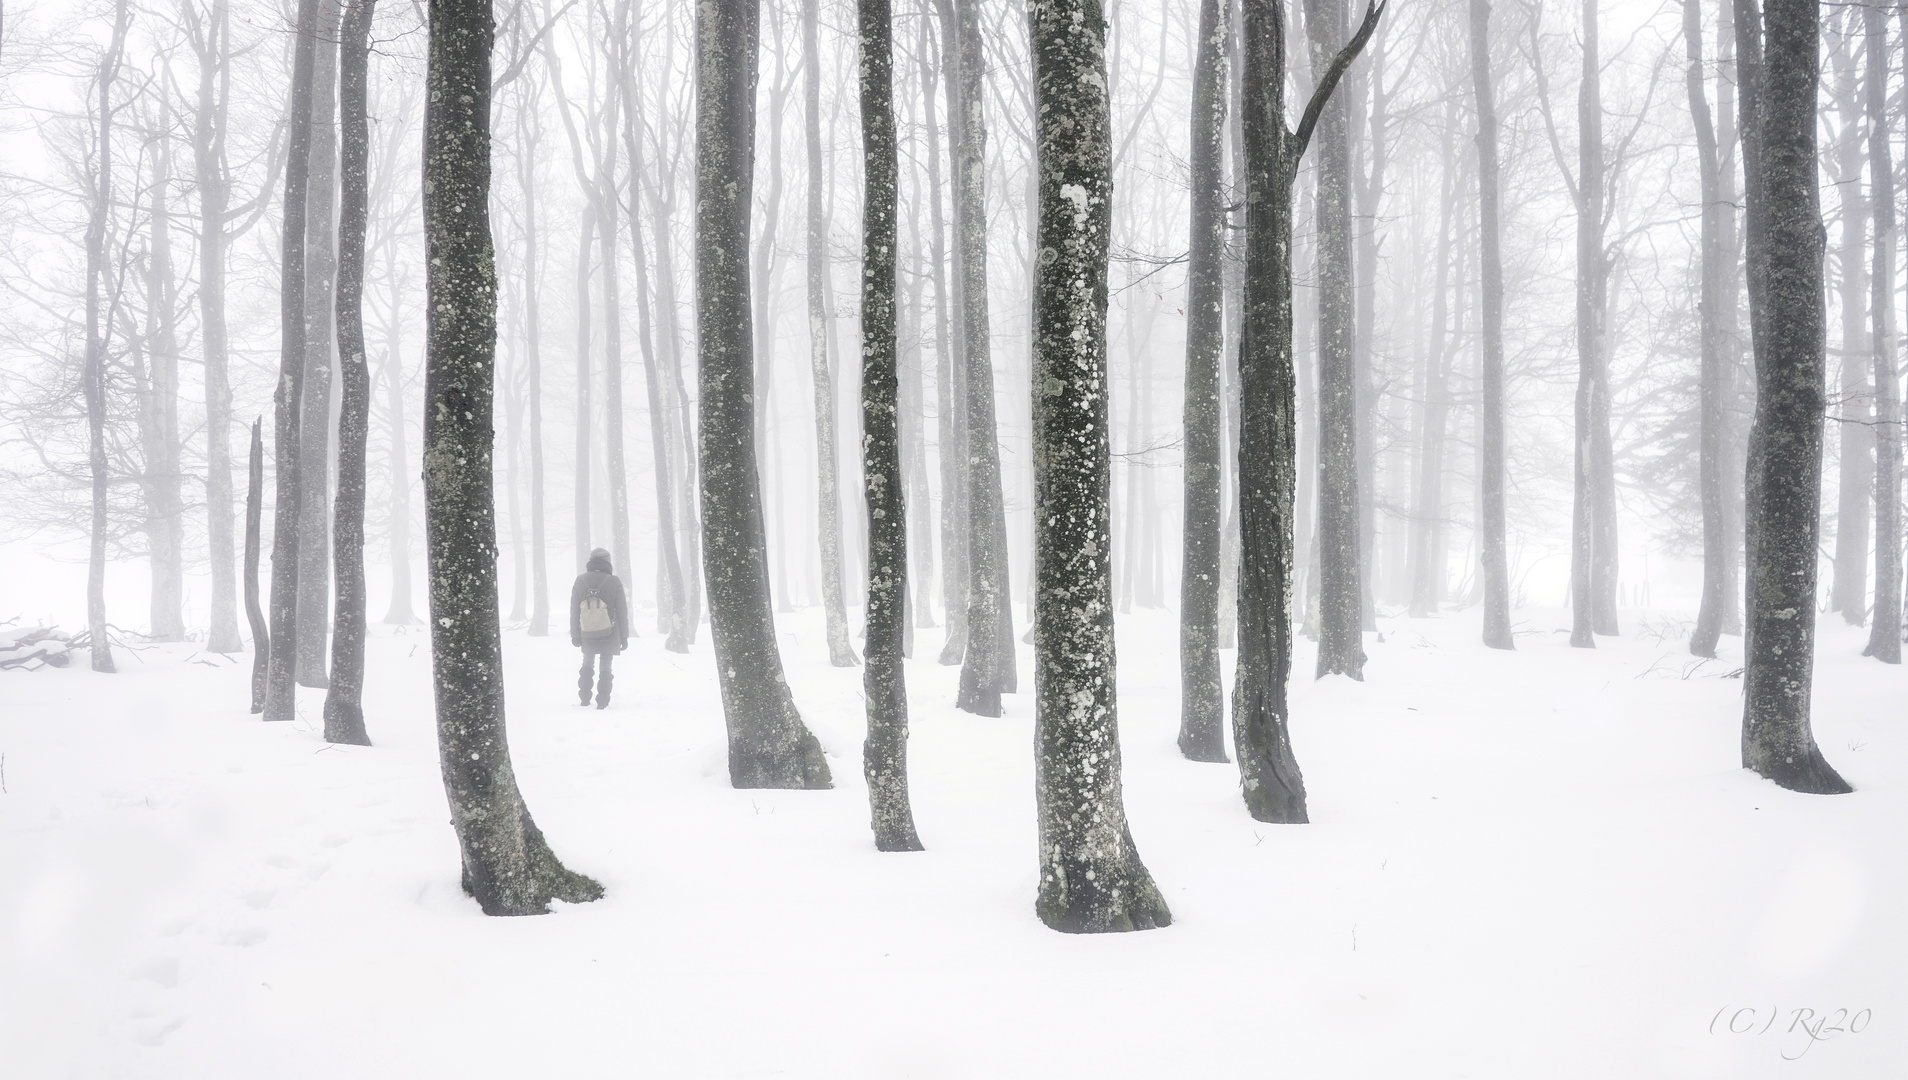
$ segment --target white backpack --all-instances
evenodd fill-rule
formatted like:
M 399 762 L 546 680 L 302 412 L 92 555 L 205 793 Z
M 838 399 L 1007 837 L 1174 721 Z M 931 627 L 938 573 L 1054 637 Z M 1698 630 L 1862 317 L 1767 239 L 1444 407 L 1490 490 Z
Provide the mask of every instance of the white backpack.
M 597 589 L 592 589 L 582 600 L 580 608 L 580 631 L 587 636 L 605 636 L 612 630 L 613 624 L 610 612 L 606 602 Z

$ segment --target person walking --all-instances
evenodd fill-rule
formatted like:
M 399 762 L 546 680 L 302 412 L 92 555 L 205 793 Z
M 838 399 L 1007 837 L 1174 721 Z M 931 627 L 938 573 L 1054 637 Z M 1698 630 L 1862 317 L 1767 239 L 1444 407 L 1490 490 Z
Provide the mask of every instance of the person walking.
M 626 648 L 630 634 L 624 585 L 613 573 L 609 551 L 597 547 L 591 552 L 584 572 L 574 582 L 570 604 L 570 634 L 573 645 L 582 649 L 582 664 L 578 680 L 579 705 L 590 705 L 592 681 L 596 687 L 596 708 L 607 708 L 612 686 L 612 657 Z M 594 670 L 598 656 L 601 660 L 599 676 Z

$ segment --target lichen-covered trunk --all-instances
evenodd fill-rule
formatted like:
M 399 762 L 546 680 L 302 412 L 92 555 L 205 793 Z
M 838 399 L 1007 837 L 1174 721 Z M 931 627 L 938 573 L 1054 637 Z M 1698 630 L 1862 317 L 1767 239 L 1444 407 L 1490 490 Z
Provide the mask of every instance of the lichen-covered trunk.
M 893 100 L 891 9 L 888 0 L 858 0 L 857 12 L 860 37 L 859 84 L 864 156 L 861 407 L 864 480 L 869 542 L 865 691 L 867 726 L 863 765 L 869 791 L 871 825 L 878 851 L 921 851 L 910 806 L 907 767 L 908 713 L 902 652 L 908 583 L 907 505 L 901 464 L 896 300 L 898 160 Z
M 1816 159 L 1817 58 L 1819 45 L 1819 0 L 1770 0 L 1765 28 L 1754 0 L 1737 0 L 1743 126 L 1753 132 L 1745 146 L 1748 210 L 1749 277 L 1758 392 L 1749 450 L 1749 525 L 1743 765 L 1787 788 L 1808 793 L 1844 793 L 1852 789 L 1825 760 L 1816 745 L 1810 724 L 1825 377 L 1823 247 Z
M 947 631 L 938 662 L 945 666 L 961 664 L 967 649 L 968 530 L 965 380 L 962 365 L 961 275 L 948 273 L 949 255 L 945 220 L 940 131 L 936 123 L 936 56 L 946 89 L 950 146 L 958 145 L 960 111 L 954 104 L 958 97 L 955 55 L 957 32 L 952 0 L 933 0 L 939 29 L 938 52 L 929 40 L 929 19 L 920 18 L 920 72 L 928 141 L 927 167 L 931 233 L 930 252 L 935 292 L 935 343 L 938 458 L 941 487 L 939 526 L 942 548 L 942 595 Z
M 243 647 L 237 621 L 239 594 L 234 536 L 234 497 L 229 439 L 232 414 L 225 298 L 227 236 L 225 230 L 230 194 L 223 151 L 229 93 L 229 5 L 227 0 L 213 0 L 209 15 L 191 39 L 200 64 L 193 129 L 194 170 L 199 201 L 199 269 L 198 298 L 206 423 L 206 470 L 207 544 L 211 582 L 208 651 L 233 654 Z
M 1244 235 L 1247 213 L 1243 195 L 1247 185 L 1242 117 L 1247 83 L 1243 60 L 1240 0 L 1224 0 L 1229 31 L 1227 99 L 1231 106 L 1225 129 L 1231 156 L 1227 180 L 1226 241 L 1223 258 L 1225 338 L 1222 371 L 1225 418 L 1220 477 L 1224 510 L 1221 531 L 1217 637 L 1219 649 L 1234 649 L 1237 643 L 1238 573 L 1240 554 L 1239 511 L 1237 468 L 1240 432 L 1239 354 L 1243 324 L 1244 269 Z
M 299 428 L 299 499 L 296 668 L 299 685 L 323 690 L 327 685 L 327 636 L 330 631 L 332 410 L 335 327 L 334 321 L 335 235 L 338 138 L 336 114 L 338 37 L 342 13 L 341 0 L 319 0 L 311 111 L 311 142 L 306 216 L 305 347 Z
M 309 184 L 313 69 L 315 62 L 319 0 L 299 0 L 293 56 L 281 232 L 280 370 L 274 397 L 275 427 L 274 447 L 275 495 L 270 606 L 270 652 L 264 721 L 288 721 L 295 718 L 297 613 L 298 609 L 300 468 L 299 432 L 305 358 L 306 313 L 305 304 L 307 191 Z
M 362 313 L 369 156 L 368 121 L 366 106 L 370 26 L 377 0 L 353 0 L 341 26 L 339 49 L 340 176 L 341 184 L 336 312 L 342 393 L 339 419 L 338 480 L 332 520 L 335 593 L 330 682 L 323 707 L 325 739 L 329 742 L 369 746 L 362 710 L 366 622 L 366 591 L 364 561 L 364 523 L 369 412 L 369 381 Z
M 1351 236 L 1351 171 L 1349 94 L 1335 94 L 1324 106 L 1317 127 L 1315 274 L 1318 310 L 1318 573 L 1320 585 L 1319 634 L 1316 675 L 1341 674 L 1361 680 L 1365 656 L 1362 637 L 1363 601 L 1358 446 L 1358 396 L 1353 344 L 1354 318 Z M 1322 71 L 1345 37 L 1344 0 L 1306 0 L 1306 23 L 1314 71 Z
M 949 106 L 960 114 L 954 159 L 956 270 L 960 277 L 960 370 L 964 381 L 967 476 L 967 640 L 956 703 L 958 708 L 983 716 L 1001 716 L 1001 695 L 1016 691 L 1017 677 L 992 362 L 987 287 L 987 232 L 985 186 L 985 130 L 982 108 L 985 56 L 978 0 L 954 0 L 956 35 L 953 49 L 956 89 Z
M 1170 925 L 1170 911 L 1135 849 L 1124 814 L 1115 687 L 1115 649 L 1111 583 L 1109 387 L 1106 336 L 1112 185 L 1112 154 L 1105 51 L 1105 22 L 1098 0 L 1031 0 L 1028 7 L 1034 74 L 1039 186 L 1033 339 L 1033 454 L 1035 470 L 1035 612 L 1036 784 L 1040 854 L 1037 914 L 1048 926 L 1068 933 L 1130 931 Z
M 258 574 L 261 552 L 261 538 L 263 483 L 263 451 L 262 420 L 256 418 L 251 430 L 242 572 L 243 600 L 253 639 L 254 658 L 251 679 L 251 713 L 262 713 L 265 708 L 270 636 L 267 620 L 261 607 Z
M 1876 539 L 1874 604 L 1870 639 L 1864 653 L 1890 664 L 1900 664 L 1903 602 L 1902 526 L 1900 502 L 1903 412 L 1895 358 L 1894 263 L 1897 235 L 1890 139 L 1886 108 L 1888 70 L 1886 12 L 1878 6 L 1863 8 L 1867 70 L 1864 93 L 1873 194 L 1875 243 L 1871 278 L 1872 354 L 1876 399 L 1874 517 Z
M 1221 565 L 1222 486 L 1221 457 L 1225 423 L 1220 379 L 1224 348 L 1224 260 L 1222 161 L 1226 111 L 1226 47 L 1232 31 L 1218 0 L 1200 0 L 1190 127 L 1190 210 L 1184 406 L 1184 499 L 1179 651 L 1182 695 L 1178 745 L 1189 760 L 1226 762 L 1223 690 L 1218 635 Z
M 1722 325 L 1723 275 L 1733 268 L 1733 253 L 1726 269 L 1722 247 L 1725 209 L 1721 199 L 1721 165 L 1716 133 L 1704 84 L 1704 64 L 1699 0 L 1683 0 L 1687 99 L 1695 131 L 1701 196 L 1699 253 L 1700 372 L 1699 493 L 1703 523 L 1703 582 L 1697 622 L 1690 636 L 1690 652 L 1701 657 L 1714 657 L 1727 604 L 1727 567 L 1732 540 L 1727 530 L 1724 487 L 1727 376 Z
M 1246 256 L 1239 372 L 1241 402 L 1238 455 L 1240 538 L 1237 660 L 1232 704 L 1235 747 L 1247 809 L 1259 821 L 1301 823 L 1307 820 L 1303 779 L 1290 741 L 1287 690 L 1293 644 L 1292 598 L 1296 468 L 1296 408 L 1292 342 L 1291 254 L 1293 173 L 1287 154 L 1282 77 L 1247 79 L 1242 105 L 1245 145 Z M 1242 24 L 1244 70 L 1283 73 L 1285 46 L 1282 5 L 1266 0 L 1245 0 Z
M 819 0 L 804 0 L 802 23 L 804 67 L 804 119 L 806 159 L 806 283 L 810 365 L 815 407 L 818 493 L 817 523 L 822 589 L 830 663 L 837 667 L 855 666 L 858 662 L 850 639 L 844 597 L 841 513 L 837 459 L 836 411 L 829 351 L 832 293 L 828 272 L 827 221 L 823 193 L 824 162 L 821 137 L 821 61 L 819 43 Z
M 735 787 L 820 788 L 830 786 L 830 772 L 819 743 L 801 722 L 783 673 L 770 607 L 751 400 L 754 381 L 749 312 L 749 246 L 759 9 L 755 0 L 710 0 L 697 10 L 696 266 L 700 411 L 699 455 L 704 537 L 703 556 L 717 669 L 728 733 L 730 776 Z
M 1514 649 L 1509 613 L 1510 603 L 1507 559 L 1504 480 L 1505 476 L 1505 369 L 1503 335 L 1503 284 L 1497 119 L 1491 74 L 1488 0 L 1470 0 L 1470 56 L 1478 120 L 1478 171 L 1481 281 L 1479 286 L 1482 341 L 1480 393 L 1480 521 L 1480 564 L 1484 601 L 1482 639 L 1488 648 Z
M 581 903 L 601 897 L 602 886 L 560 864 L 520 798 L 508 750 L 498 607 L 493 483 L 493 423 L 497 285 L 489 220 L 492 9 L 484 0 L 430 0 L 423 176 L 427 303 L 423 456 L 433 672 L 441 769 L 463 862 L 462 885 L 488 915 L 517 915 L 545 913 L 552 898 Z

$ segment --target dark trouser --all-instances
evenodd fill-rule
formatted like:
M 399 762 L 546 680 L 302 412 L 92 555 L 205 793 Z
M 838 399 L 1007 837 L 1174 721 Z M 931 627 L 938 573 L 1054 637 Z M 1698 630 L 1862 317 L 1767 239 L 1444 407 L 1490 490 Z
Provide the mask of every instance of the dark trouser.
M 613 654 L 608 652 L 594 653 L 586 646 L 584 650 L 578 685 L 580 703 L 589 704 L 592 682 L 596 682 L 596 700 L 599 705 L 607 704 L 613 683 L 612 670 Z M 601 660 L 600 678 L 594 675 L 594 661 L 599 655 Z

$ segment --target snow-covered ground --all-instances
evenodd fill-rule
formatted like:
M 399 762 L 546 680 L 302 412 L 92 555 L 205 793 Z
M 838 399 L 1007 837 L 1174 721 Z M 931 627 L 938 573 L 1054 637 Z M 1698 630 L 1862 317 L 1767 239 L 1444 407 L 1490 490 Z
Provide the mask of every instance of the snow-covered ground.
M 1127 806 L 1138 847 L 1173 907 L 1173 927 L 1137 934 L 1069 938 L 1034 919 L 1035 836 L 1030 694 L 992 721 L 951 709 L 956 672 L 932 663 L 941 633 L 926 630 L 910 678 L 914 807 L 926 853 L 877 854 L 866 825 L 859 671 L 827 668 L 819 611 L 785 617 L 783 645 L 799 705 L 828 750 L 838 786 L 828 793 L 731 790 L 706 629 L 693 655 L 668 655 L 647 631 L 618 662 L 616 699 L 605 713 L 574 704 L 575 654 L 561 638 L 506 637 L 512 754 L 530 808 L 566 863 L 603 881 L 608 898 L 534 919 L 487 919 L 464 896 L 437 768 L 424 633 L 374 627 L 366 713 L 375 748 L 330 748 L 319 738 L 321 692 L 302 692 L 299 723 L 268 727 L 246 713 L 249 655 L 234 663 L 183 644 L 120 654 L 122 675 L 72 669 L 0 674 L 0 1074 L 9 1077 L 779 1077 L 1888 1077 L 1908 1063 L 1908 674 L 1859 658 L 1862 634 L 1825 619 L 1816 691 L 1817 740 L 1858 792 L 1839 799 L 1788 794 L 1738 768 L 1739 661 L 1692 662 L 1669 615 L 1627 612 L 1626 636 L 1589 653 L 1567 649 L 1560 611 L 1520 611 L 1516 654 L 1478 648 L 1474 615 L 1383 622 L 1363 683 L 1310 680 L 1311 651 L 1301 648 L 1294 685 L 1295 742 L 1310 793 L 1310 826 L 1261 826 L 1242 811 L 1233 767 L 1187 763 L 1177 752 L 1174 619 L 1154 611 L 1120 619 L 1120 704 Z

